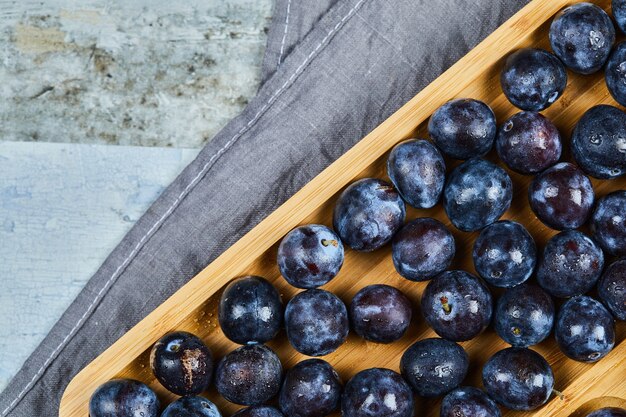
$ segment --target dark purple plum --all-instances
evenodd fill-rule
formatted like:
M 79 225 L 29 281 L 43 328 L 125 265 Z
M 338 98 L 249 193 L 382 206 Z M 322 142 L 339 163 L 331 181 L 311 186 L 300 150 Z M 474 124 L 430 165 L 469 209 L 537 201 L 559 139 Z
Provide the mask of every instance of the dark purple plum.
M 392 185 L 382 180 L 370 178 L 366 178 L 357 181 L 348 186 L 339 197 L 334 208 L 333 219 L 333 226 L 343 242 L 351 248 L 358 251 L 373 251 L 390 242 L 393 236 L 401 227 L 405 218 L 405 203 Z
M 526 283 L 506 290 L 497 302 L 494 317 L 494 327 L 499 336 L 505 341 L 515 347 L 526 347 L 538 344 L 547 338 L 550 334 L 554 323 L 555 311 L 553 300 L 546 292 L 536 285 Z
M 288 339 L 290 343 L 298 352 L 310 356 L 323 356 L 334 351 L 345 342 L 349 332 L 349 321 L 346 306 L 337 296 L 327 291 L 316 289 L 312 289 L 300 293 L 290 300 L 285 311 L 285 326 Z
M 273 407 L 269 406 L 252 406 L 254 407 L 249 407 L 241 410 L 232 416 L 234 417 L 285 417 L 280 411 Z
M 427 322 L 439 336 L 452 341 L 464 341 L 469 340 L 481 333 L 490 323 L 493 307 L 492 297 L 486 285 L 478 278 L 464 271 L 447 271 L 430 281 L 422 295 L 421 302 L 422 314 Z
M 550 294 L 556 297 L 567 298 L 583 294 L 592 289 L 600 277 L 604 266 L 604 255 L 601 249 L 591 238 L 576 230 L 568 230 L 553 236 L 547 243 L 539 262 L 536 275 L 538 283 Z
M 220 395 L 230 402 L 242 405 L 259 405 L 263 404 L 278 394 L 282 380 L 282 366 L 280 360 L 273 350 L 263 344 L 241 346 L 224 356 L 218 364 L 215 377 L 215 385 Z
M 554 381 L 553 371 L 547 361 L 539 354 L 527 348 L 512 347 L 496 352 L 483 367 L 482 376 L 483 384 L 490 397 L 500 404 L 512 410 L 533 410 L 546 403 L 552 392 Z
M 391 370 L 382 368 L 373 368 L 359 372 L 350 379 L 346 385 L 342 396 L 341 407 L 343 417 L 413 417 L 414 411 L 413 395 L 410 388 L 401 375 Z
M 626 33 L 626 0 L 612 0 L 612 12 L 618 27 L 620 28 L 622 32 Z
M 416 394 L 423 397 L 435 397 L 443 395 L 458 387 L 466 376 L 469 366 L 469 357 L 463 348 L 456 343 L 440 338 L 421 339 L 406 350 L 402 356 L 400 366 L 401 374 L 413 389 Z
M 490 284 L 499 287 L 513 287 L 526 281 L 533 273 L 537 260 L 537 249 L 533 238 L 521 224 L 511 221 L 506 220 L 496 222 L 484 228 L 474 243 L 472 254 L 475 268 L 478 274 Z
M 621 190 L 609 194 L 599 200 L 597 204 L 591 219 L 591 229 L 594 238 L 607 253 L 617 256 L 626 256 L 626 190 Z
M 591 182 L 578 167 L 570 163 L 564 162 L 557 164 L 541 173 L 534 178 L 529 187 L 529 202 L 532 210 L 543 223 L 556 230 L 573 229 L 580 227 L 587 221 L 593 207 L 594 199 L 594 192 Z
M 555 125 L 548 119 L 540 113 L 529 111 L 524 111 L 514 115 L 503 124 L 499 129 L 496 141 L 496 150 L 501 160 L 511 169 L 522 174 L 534 174 L 540 172 L 557 163 L 560 158 L 562 150 L 561 136 Z
M 511 103 L 522 110 L 539 111 L 546 109 L 560 97 L 565 89 L 567 82 L 567 72 L 562 62 L 555 55 L 542 49 L 524 48 L 514 52 L 507 57 L 500 79 L 502 90 Z
M 481 390 L 473 387 L 458 387 L 446 395 L 442 400 L 440 412 L 440 417 L 501 417 L 501 413 L 496 403 L 485 393 Z
M 292 417 L 320 417 L 328 415 L 339 409 L 341 400 L 342 382 L 334 368 L 328 363 L 319 359 L 310 359 L 298 363 L 286 373 L 279 399 L 280 408 L 285 415 Z
M 204 397 L 198 396 L 189 396 L 185 397 L 182 397 L 168 405 L 161 415 L 161 417 L 220 417 L 222 416 L 216 405 Z
M 190 333 L 180 331 L 167 334 L 155 343 L 150 353 L 150 366 L 155 376 L 166 389 L 178 395 L 196 395 L 208 388 L 213 374 L 213 360 L 211 351 L 200 338 Z
M 273 285 L 263 278 L 255 276 L 249 276 L 236 279 L 229 284 L 222 294 L 219 305 L 218 316 L 220 326 L 225 336 L 236 343 L 243 344 L 264 343 L 274 338 L 281 328 L 283 317 L 283 306 L 278 292 Z
M 586 416 L 587 417 L 626 417 L 626 409 L 622 408 L 614 407 L 608 407 L 596 410 Z
M 605 79 L 609 92 L 617 102 L 623 106 L 626 106 L 626 42 L 620 42 L 614 49 L 610 56 L 605 69 Z
M 599 298 L 612 313 L 616 319 L 626 321 L 626 258 L 612 263 L 605 271 L 599 281 L 597 286 Z
M 452 158 L 464 160 L 485 155 L 491 148 L 496 135 L 496 118 L 491 108 L 486 104 L 480 101 L 472 99 L 456 99 L 448 102 L 438 108 L 432 115 L 429 121 L 428 128 L 429 133 L 434 142 L 443 153 Z
M 445 181 L 445 174 L 446 168 L 444 160 L 439 150 L 433 144 L 426 140 L 411 139 L 400 143 L 393 148 L 387 161 L 387 173 L 392 182 L 404 200 L 410 205 L 416 208 L 431 208 L 439 201 Z
M 281 274 L 291 286 L 305 289 L 316 288 L 329 282 L 337 275 L 343 264 L 344 258 L 344 249 L 341 240 L 331 229 L 322 225 L 308 225 L 298 227 L 288 233 L 282 240 L 278 248 L 277 261 Z
M 573 156 L 580 167 L 591 176 L 602 179 L 609 179 L 618 177 L 626 174 L 626 113 L 615 107 L 608 105 L 598 105 L 586 111 L 574 128 L 571 144 Z
M 401 338 L 406 332 L 410 324 L 412 316 L 412 308 L 409 299 L 399 290 L 391 286 L 379 284 L 365 287 L 358 292 L 352 300 L 349 311 L 353 330 L 361 337 L 369 341 L 380 343 L 391 343 Z
M 510 206 L 512 199 L 512 183 L 511 179 L 504 169 L 486 160 L 476 158 L 467 161 L 455 168 L 450 175 L 444 189 L 444 208 L 453 225 L 463 231 L 476 231 L 498 220 Z
M 615 29 L 611 20 L 607 13 L 598 6 L 585 2 L 581 2 L 565 8 L 556 15 L 550 27 L 549 36 L 551 46 L 554 52 L 568 68 L 575 72 L 583 74 L 590 74 L 599 71 L 607 60 L 615 39 Z
M 156 394 L 146 385 L 138 381 L 126 379 L 114 379 L 99 386 L 90 398 L 89 407 L 89 417 L 158 417 L 160 405 Z
M 430 218 L 418 218 L 404 225 L 392 240 L 392 258 L 396 271 L 405 278 L 414 281 L 424 281 L 432 278 L 445 270 L 450 266 L 455 254 L 455 240 L 450 231 L 440 221 Z
M 596 362 L 605 356 L 613 349 L 615 341 L 615 325 L 613 317 L 605 307 L 598 301 L 588 296 L 579 296 L 570 299 L 560 307 L 555 326 L 555 337 L 561 351 L 570 358 L 582 362 Z

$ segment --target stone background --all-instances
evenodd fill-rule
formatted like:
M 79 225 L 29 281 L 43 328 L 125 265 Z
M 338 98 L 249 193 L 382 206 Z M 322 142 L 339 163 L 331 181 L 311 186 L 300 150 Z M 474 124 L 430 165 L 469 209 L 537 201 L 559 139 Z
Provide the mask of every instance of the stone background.
M 0 0 L 0 390 L 4 387 L 96 269 L 133 223 L 213 135 L 245 106 L 258 87 L 266 34 L 272 12 L 272 0 L 14 0 Z

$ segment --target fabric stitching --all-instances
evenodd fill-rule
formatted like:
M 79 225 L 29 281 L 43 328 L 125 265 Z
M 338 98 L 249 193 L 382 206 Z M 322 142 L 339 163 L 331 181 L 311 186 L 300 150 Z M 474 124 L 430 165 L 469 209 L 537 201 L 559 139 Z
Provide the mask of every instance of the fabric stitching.
M 260 117 L 276 100 L 302 71 L 306 67 L 310 60 L 320 49 L 355 12 L 361 7 L 365 0 L 359 0 L 348 12 L 327 34 L 297 68 L 282 86 L 278 89 L 274 93 L 249 122 L 222 147 L 215 153 L 179 195 L 168 209 L 143 236 L 128 256 L 118 267 L 100 290 L 76 324 L 49 356 L 41 367 L 24 388 L 2 413 L 0 417 L 6 417 L 31 389 L 54 359 L 56 358 L 67 342 L 83 325 L 87 316 L 91 314 L 95 306 L 101 301 L 103 293 L 109 289 L 112 284 L 142 248 L 144 244 L 178 206 L 182 200 L 187 194 L 208 171 L 214 161 L 233 145 Z
M 288 31 L 289 21 L 291 2 L 291 0 L 288 0 L 286 12 L 286 16 L 284 26 L 284 31 L 282 39 L 281 44 L 278 61 L 278 67 L 281 64 Z

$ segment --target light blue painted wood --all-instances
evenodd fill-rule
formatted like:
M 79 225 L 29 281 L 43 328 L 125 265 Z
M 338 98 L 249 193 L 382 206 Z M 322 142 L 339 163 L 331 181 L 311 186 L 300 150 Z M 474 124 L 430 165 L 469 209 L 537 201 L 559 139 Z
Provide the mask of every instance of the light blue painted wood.
M 69 144 L 0 142 L 0 391 L 4 387 L 110 252 L 134 223 L 164 189 L 191 160 L 198 150 Z

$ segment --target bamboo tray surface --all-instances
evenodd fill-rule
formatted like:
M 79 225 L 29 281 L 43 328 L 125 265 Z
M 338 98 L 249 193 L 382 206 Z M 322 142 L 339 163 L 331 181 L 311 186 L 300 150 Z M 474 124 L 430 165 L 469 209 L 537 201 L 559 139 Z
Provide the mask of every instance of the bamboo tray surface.
M 440 105 L 454 98 L 475 98 L 486 102 L 493 108 L 499 123 L 519 111 L 506 100 L 500 89 L 499 76 L 504 57 L 516 49 L 531 46 L 549 49 L 547 32 L 552 18 L 560 9 L 576 2 L 572 0 L 534 0 L 308 184 L 122 337 L 76 376 L 67 387 L 62 399 L 59 413 L 61 417 L 84 417 L 88 415 L 88 404 L 91 394 L 101 384 L 114 377 L 132 378 L 145 382 L 155 390 L 165 405 L 176 398 L 158 383 L 149 369 L 149 351 L 155 341 L 170 331 L 181 330 L 192 332 L 204 340 L 218 359 L 239 346 L 225 338 L 217 322 L 217 305 L 223 287 L 234 278 L 245 275 L 264 276 L 277 287 L 286 303 L 298 290 L 289 286 L 279 273 L 276 263 L 277 244 L 288 231 L 299 225 L 313 223 L 331 225 L 332 209 L 339 192 L 357 178 L 371 177 L 386 178 L 385 165 L 388 151 L 397 143 L 410 137 L 427 137 L 426 125 L 429 117 Z M 419 339 L 436 336 L 420 316 L 418 302 L 427 282 L 416 283 L 403 279 L 394 271 L 389 246 L 372 253 L 363 253 L 347 250 L 344 265 L 338 276 L 322 288 L 337 294 L 347 305 L 359 289 L 374 283 L 385 283 L 399 288 L 412 300 L 415 310 L 413 322 L 408 332 L 400 341 L 387 345 L 365 342 L 351 332 L 346 343 L 333 353 L 322 358 L 334 366 L 345 381 L 362 369 L 374 367 L 385 367 L 398 371 L 400 358 L 405 349 Z M 597 364 L 585 364 L 573 361 L 560 354 L 553 337 L 532 348 L 544 356 L 552 366 L 555 374 L 555 389 L 563 392 L 563 398 L 553 396 L 545 406 L 532 412 L 515 412 L 502 409 L 504 416 L 583 416 L 591 410 L 606 406 L 626 406 L 626 324 L 618 321 L 616 348 Z M 615 104 L 607 91 L 602 74 L 581 76 L 568 72 L 568 86 L 563 97 L 543 113 L 555 123 L 565 139 L 563 160 L 571 160 L 568 147 L 571 130 L 582 114 L 592 106 L 602 103 Z M 519 175 L 507 169 L 513 181 L 515 199 L 503 219 L 512 219 L 525 225 L 541 249 L 556 232 L 543 225 L 530 210 L 527 200 L 527 187 L 532 177 Z M 495 352 L 508 346 L 489 328 L 483 335 L 462 344 L 470 356 L 470 371 L 463 385 L 482 386 L 480 375 L 483 364 Z M 418 210 L 407 207 L 407 221 L 419 217 L 434 217 L 448 226 L 456 239 L 457 255 L 451 269 L 462 269 L 475 273 L 470 253 L 477 233 L 464 233 L 451 226 L 441 206 L 432 209 Z M 282 331 L 277 338 L 268 344 L 280 357 L 286 370 L 306 357 L 293 350 Z M 609 181 L 592 180 L 597 198 L 617 189 L 626 189 L 626 177 Z M 416 416 L 439 416 L 439 400 L 416 399 Z M 205 395 L 215 402 L 225 416 L 232 415 L 240 406 L 225 402 L 212 387 Z M 611 0 L 597 0 L 596 4 L 608 10 Z M 486 158 L 502 165 L 493 151 Z M 447 160 L 448 172 L 458 162 Z

